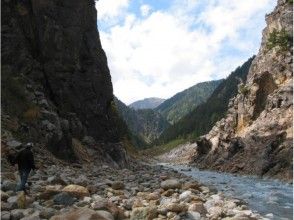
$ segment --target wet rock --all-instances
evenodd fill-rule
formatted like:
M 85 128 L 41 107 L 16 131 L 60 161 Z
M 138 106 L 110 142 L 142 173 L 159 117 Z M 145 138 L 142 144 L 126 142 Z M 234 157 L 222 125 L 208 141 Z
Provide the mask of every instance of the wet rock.
M 54 204 L 61 205 L 69 206 L 73 204 L 78 200 L 70 194 L 66 192 L 61 192 L 63 193 L 60 193 L 54 196 L 53 199 Z
M 157 217 L 157 211 L 156 207 L 141 207 L 137 208 L 134 208 L 132 212 L 131 211 L 131 216 L 130 220 L 152 220 Z
M 69 185 L 62 189 L 64 190 L 61 191 L 66 192 L 77 197 L 81 198 L 87 196 L 89 196 L 89 192 L 87 188 L 83 187 L 84 186 L 75 185 L 71 184 L 73 185 Z
M 170 179 L 166 180 L 162 182 L 161 181 L 161 186 L 164 190 L 173 189 L 181 188 L 181 183 L 176 179 Z

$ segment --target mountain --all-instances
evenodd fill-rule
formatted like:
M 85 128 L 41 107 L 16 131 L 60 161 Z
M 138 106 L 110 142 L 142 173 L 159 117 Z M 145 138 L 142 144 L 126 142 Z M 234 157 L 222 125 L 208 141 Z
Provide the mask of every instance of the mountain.
M 214 90 L 222 81 L 223 80 L 218 80 L 214 81 L 211 81 L 199 83 L 183 91 L 178 93 L 172 97 L 166 100 L 155 109 L 158 111 L 172 124 L 178 121 L 184 116 L 193 110 L 200 104 L 206 101 L 209 96 L 211 95 Z
M 1 46 L 1 82 L 2 92 L 1 101 L 2 105 L 1 112 L 3 142 L 16 143 L 15 141 L 37 143 L 40 147 L 45 146 L 55 155 L 60 158 L 72 161 L 83 160 L 88 156 L 95 161 L 109 161 L 117 165 L 126 165 L 127 161 L 126 153 L 121 143 L 125 133 L 124 126 L 112 107 L 113 99 L 113 89 L 106 56 L 102 48 L 97 27 L 97 14 L 94 0 L 65 0 L 61 1 L 2 1 Z M 90 155 L 88 151 L 96 151 Z
M 277 178 L 292 182 L 293 174 L 293 58 L 293 1 L 278 0 L 278 4 L 272 13 L 268 14 L 266 17 L 267 26 L 263 31 L 261 46 L 257 55 L 254 59 L 245 83 L 239 85 L 239 93 L 229 102 L 227 114 L 220 120 L 215 125 L 208 134 L 200 138 L 197 142 L 196 152 L 193 157 L 192 163 L 202 168 L 216 169 L 222 171 L 243 173 L 244 174 L 252 174 Z
M 155 108 L 165 101 L 165 99 L 157 98 L 154 97 L 150 98 L 146 98 L 142 100 L 137 100 L 139 101 L 134 102 L 128 106 L 136 110 L 139 109 L 153 109 Z
M 224 116 L 227 110 L 227 106 L 231 98 L 238 93 L 238 85 L 240 81 L 245 80 L 252 62 L 253 58 L 248 59 L 241 67 L 239 67 L 228 76 L 225 80 L 217 81 L 218 86 L 212 93 L 208 100 L 196 107 L 193 111 L 189 113 L 181 119 L 176 123 L 165 130 L 160 137 L 155 143 L 159 144 L 166 143 L 177 138 L 182 137 L 186 138 L 191 137 L 197 137 L 204 134 L 210 130 L 215 123 Z
M 127 125 L 130 131 L 134 145 L 141 148 L 146 146 L 159 137 L 162 132 L 170 125 L 161 115 L 161 114 L 151 109 L 143 109 L 135 110 L 127 106 L 122 102 L 119 99 L 115 98 L 115 103 L 117 107 L 118 112 L 121 117 Z

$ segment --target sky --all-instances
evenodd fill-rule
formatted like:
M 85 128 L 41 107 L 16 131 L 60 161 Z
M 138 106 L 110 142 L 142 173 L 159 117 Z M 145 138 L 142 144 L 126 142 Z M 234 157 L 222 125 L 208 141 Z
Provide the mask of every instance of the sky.
M 225 78 L 234 70 L 245 62 L 248 58 L 257 53 L 261 42 L 262 31 L 265 26 L 265 15 L 273 10 L 276 4 L 276 0 L 144 0 L 98 0 L 96 5 L 98 21 L 97 23 L 103 48 L 106 53 L 115 95 L 126 104 L 142 99 L 150 97 L 168 98 L 179 92 L 200 82 Z

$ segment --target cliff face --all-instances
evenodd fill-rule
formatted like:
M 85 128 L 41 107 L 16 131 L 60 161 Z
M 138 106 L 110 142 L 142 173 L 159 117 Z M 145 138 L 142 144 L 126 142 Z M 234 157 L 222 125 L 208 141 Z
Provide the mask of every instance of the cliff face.
M 292 57 L 293 51 L 292 40 L 293 24 L 292 10 L 293 5 L 289 1 L 283 0 L 279 0 L 278 4 L 273 12 L 266 17 L 267 26 L 263 32 L 262 43 L 258 54 L 254 60 L 250 69 L 246 82 L 239 85 L 239 94 L 230 101 L 227 116 L 218 122 L 216 124 L 208 134 L 200 138 L 197 142 L 197 151 L 192 161 L 200 167 L 216 169 L 224 171 L 245 173 L 269 176 L 287 180 L 292 180 L 292 163 L 293 142 L 292 127 L 293 105 L 292 101 L 293 97 L 293 87 L 292 83 L 293 77 L 293 61 Z
M 82 145 L 81 141 L 88 143 L 90 139 L 91 145 L 101 153 L 101 158 L 108 158 L 122 164 L 125 164 L 125 152 L 120 144 L 113 144 L 119 142 L 122 134 L 117 125 L 117 116 L 113 110 L 113 101 L 112 85 L 106 57 L 101 45 L 97 28 L 97 17 L 94 0 L 40 0 L 7 0 L 1 2 L 2 10 L 2 100 L 2 123 L 7 141 L 12 135 L 23 141 L 33 140 L 46 144 L 55 155 L 67 159 L 76 159 L 79 155 L 75 146 Z

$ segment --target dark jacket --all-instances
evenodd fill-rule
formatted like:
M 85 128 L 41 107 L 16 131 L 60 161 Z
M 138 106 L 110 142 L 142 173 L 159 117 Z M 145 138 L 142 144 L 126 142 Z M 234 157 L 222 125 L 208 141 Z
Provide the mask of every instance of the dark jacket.
M 18 153 L 14 162 L 18 164 L 18 169 L 21 170 L 29 170 L 33 169 L 34 170 L 36 169 L 34 161 L 34 157 L 32 151 L 28 148 L 26 148 Z

